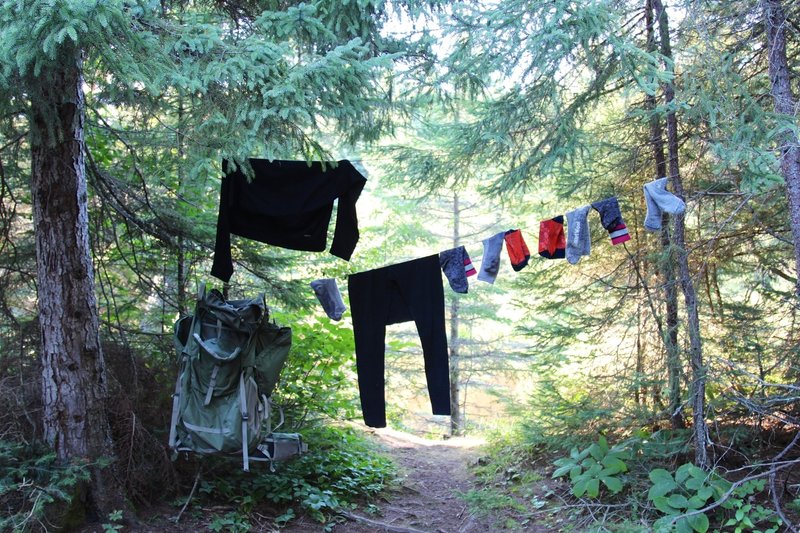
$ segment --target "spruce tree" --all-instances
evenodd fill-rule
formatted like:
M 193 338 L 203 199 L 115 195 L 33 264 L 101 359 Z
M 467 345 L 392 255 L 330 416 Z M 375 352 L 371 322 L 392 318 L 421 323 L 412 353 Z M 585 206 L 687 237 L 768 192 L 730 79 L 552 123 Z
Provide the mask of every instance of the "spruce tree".
M 324 130 L 348 141 L 376 139 L 386 127 L 386 99 L 377 81 L 403 44 L 381 38 L 377 30 L 386 19 L 390 4 L 371 4 L 367 10 L 354 3 L 195 2 L 139 0 L 112 2 L 10 0 L 0 3 L 0 89 L 4 111 L 27 123 L 31 157 L 30 174 L 36 239 L 45 437 L 61 461 L 115 456 L 104 407 L 108 383 L 101 343 L 89 233 L 87 166 L 113 208 L 158 237 L 170 241 L 175 236 L 154 217 L 138 212 L 125 195 L 116 195 L 112 184 L 141 177 L 138 166 L 129 166 L 130 175 L 119 176 L 103 157 L 94 158 L 85 133 L 95 127 L 108 132 L 113 149 L 169 151 L 178 146 L 182 182 L 218 175 L 219 162 L 224 156 L 241 162 L 249 156 L 320 157 L 327 155 L 313 134 Z M 85 500 L 96 518 L 120 507 L 123 496 L 111 471 L 96 467 Z M 394 6 L 398 9 L 423 10 L 423 6 L 412 3 Z M 185 308 L 184 297 L 178 297 L 177 308 Z M 181 132 L 177 144 L 172 133 Z

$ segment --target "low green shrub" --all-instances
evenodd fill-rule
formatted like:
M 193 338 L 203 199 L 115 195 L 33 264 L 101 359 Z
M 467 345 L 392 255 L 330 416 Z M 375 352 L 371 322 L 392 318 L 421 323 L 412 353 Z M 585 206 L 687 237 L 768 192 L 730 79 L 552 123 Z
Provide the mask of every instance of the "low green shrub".
M 727 518 L 722 517 L 722 527 L 724 531 L 731 531 L 735 533 L 749 532 L 758 533 L 776 533 L 779 529 L 783 522 L 775 511 L 754 502 L 752 496 L 764 491 L 767 482 L 763 479 L 750 480 L 734 488 L 732 495 L 720 506 L 727 511 Z
M 360 436 L 353 430 L 333 427 L 317 427 L 304 430 L 304 438 L 309 444 L 309 452 L 293 460 L 278 464 L 275 473 L 261 472 L 255 467 L 249 474 L 233 467 L 225 469 L 215 468 L 200 485 L 200 492 L 210 498 L 236 504 L 240 512 L 248 513 L 262 503 L 267 503 L 287 510 L 280 518 L 284 523 L 295 516 L 295 507 L 323 523 L 331 520 L 338 510 L 352 506 L 358 501 L 377 495 L 395 477 L 395 469 L 390 460 L 381 456 Z M 242 519 L 237 515 L 237 522 Z
M 292 328 L 292 346 L 288 361 L 281 373 L 280 380 L 272 399 L 283 407 L 289 428 L 296 430 L 307 424 L 327 419 L 336 420 L 350 420 L 358 417 L 358 393 L 353 380 L 354 367 L 351 358 L 341 356 L 355 351 L 352 330 L 339 323 L 314 317 L 302 317 L 287 313 L 274 313 L 273 318 L 280 324 L 289 324 Z
M 764 479 L 747 481 L 736 486 L 715 472 L 708 472 L 690 463 L 680 466 L 673 474 L 664 469 L 653 469 L 648 476 L 653 484 L 648 492 L 648 498 L 663 515 L 652 525 L 655 532 L 704 533 L 711 527 L 712 522 L 720 524 L 721 530 L 737 533 L 747 532 L 776 533 L 782 522 L 774 511 L 751 502 L 752 496 L 764 490 L 765 484 Z M 709 515 L 712 510 L 702 511 L 709 505 L 724 498 L 721 504 Z M 758 529 L 759 524 L 765 529 Z
M 600 482 L 614 495 L 622 491 L 624 482 L 620 475 L 628 470 L 627 462 L 630 458 L 630 452 L 625 448 L 619 445 L 610 448 L 605 437 L 601 435 L 597 442 L 580 451 L 576 448 L 572 449 L 569 457 L 557 459 L 554 463 L 558 468 L 553 473 L 552 478 L 564 476 L 568 474 L 572 485 L 572 494 L 577 497 L 587 496 L 593 498 L 600 496 Z
M 89 463 L 79 462 L 63 465 L 58 464 L 54 453 L 42 445 L 32 445 L 0 440 L 0 531 L 26 531 L 37 528 L 42 523 L 51 521 L 50 512 L 57 506 L 69 507 L 74 497 L 76 484 L 89 481 L 90 477 Z

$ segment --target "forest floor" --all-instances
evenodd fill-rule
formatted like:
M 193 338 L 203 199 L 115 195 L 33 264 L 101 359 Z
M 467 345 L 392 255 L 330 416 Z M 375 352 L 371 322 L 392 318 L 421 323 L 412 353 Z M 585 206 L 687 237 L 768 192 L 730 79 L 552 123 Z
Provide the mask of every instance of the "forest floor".
M 351 533 L 383 532 L 408 533 L 422 532 L 431 533 L 481 533 L 512 529 L 535 533 L 553 531 L 551 527 L 527 523 L 523 528 L 509 525 L 520 526 L 518 513 L 505 506 L 483 505 L 476 509 L 468 503 L 468 493 L 479 494 L 483 486 L 471 470 L 478 463 L 483 453 L 483 441 L 475 438 L 463 437 L 444 440 L 428 440 L 411 434 L 383 428 L 371 433 L 372 437 L 397 466 L 399 473 L 397 484 L 383 495 L 383 500 L 370 507 L 373 513 L 353 512 L 344 514 L 346 521 L 334 526 L 331 531 Z M 291 523 L 280 531 L 291 533 L 317 532 L 324 529 L 319 525 L 301 518 Z
M 535 533 L 559 531 L 559 527 L 525 519 L 520 508 L 509 504 L 509 500 L 495 497 L 501 493 L 485 486 L 475 474 L 474 469 L 485 455 L 484 442 L 476 438 L 463 437 L 444 440 L 428 440 L 411 434 L 389 429 L 381 429 L 367 433 L 383 453 L 392 459 L 398 469 L 398 477 L 380 499 L 355 510 L 342 513 L 338 522 L 324 525 L 307 516 L 300 516 L 279 529 L 274 526 L 274 521 L 265 515 L 262 524 L 251 524 L 250 531 L 293 533 L 313 533 L 327 531 L 346 533 L 388 532 L 393 533 L 482 533 L 498 531 L 521 531 Z M 165 514 L 174 514 L 174 508 L 164 514 L 157 512 L 138 527 L 125 526 L 124 531 L 155 531 L 182 532 L 210 531 L 211 517 L 223 515 L 231 510 L 222 507 L 198 509 L 193 513 L 187 513 L 178 524 Z M 526 487 L 529 494 L 539 494 L 548 490 L 543 480 Z

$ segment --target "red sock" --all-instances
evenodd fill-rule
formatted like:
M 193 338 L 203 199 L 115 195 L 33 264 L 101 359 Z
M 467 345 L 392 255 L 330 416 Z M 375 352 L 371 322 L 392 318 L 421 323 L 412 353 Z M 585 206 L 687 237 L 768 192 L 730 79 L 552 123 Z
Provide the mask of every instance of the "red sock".
M 514 271 L 521 271 L 528 263 L 530 258 L 530 254 L 527 246 L 519 229 L 516 229 L 507 231 L 504 237 L 508 254 Z
M 548 259 L 561 259 L 565 258 L 566 241 L 563 224 L 563 216 L 558 216 L 551 219 L 540 222 L 539 245 L 539 255 Z

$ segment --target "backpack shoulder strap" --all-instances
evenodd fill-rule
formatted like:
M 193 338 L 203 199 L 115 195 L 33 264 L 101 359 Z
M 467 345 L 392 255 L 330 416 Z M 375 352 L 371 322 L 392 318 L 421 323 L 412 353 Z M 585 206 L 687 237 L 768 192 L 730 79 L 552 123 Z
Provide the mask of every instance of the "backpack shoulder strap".
M 247 402 L 244 383 L 244 372 L 241 372 L 239 378 L 239 394 L 241 418 L 242 446 L 243 469 L 245 472 L 249 472 L 249 455 L 248 430 L 247 432 L 248 421 Z
M 175 450 L 177 443 L 177 425 L 179 416 L 180 404 L 181 381 L 185 370 L 185 356 L 182 356 L 179 368 L 178 376 L 176 380 L 175 390 L 173 396 L 173 405 L 169 437 L 169 448 Z
M 173 396 L 173 406 L 169 437 L 169 447 L 174 450 L 177 445 L 177 425 L 180 414 L 181 393 L 182 383 L 188 362 L 188 357 L 183 350 L 180 355 L 179 369 Z M 197 308 L 195 308 L 195 312 L 192 316 L 192 320 L 190 329 L 190 333 L 194 331 L 197 318 Z

